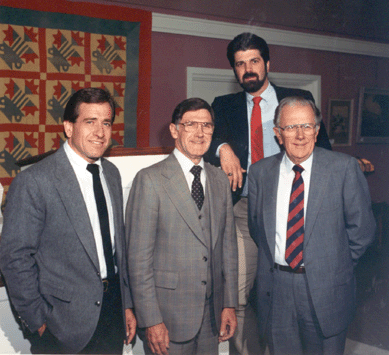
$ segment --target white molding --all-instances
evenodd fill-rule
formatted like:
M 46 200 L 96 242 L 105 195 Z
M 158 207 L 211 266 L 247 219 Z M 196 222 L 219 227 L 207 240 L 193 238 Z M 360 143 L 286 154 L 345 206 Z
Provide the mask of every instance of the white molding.
M 275 29 L 217 21 L 195 18 L 163 14 L 152 12 L 152 31 L 158 32 L 212 38 L 230 40 L 241 32 L 252 32 L 264 38 L 268 44 L 335 52 L 364 55 L 378 57 L 389 58 L 389 44 L 350 39 L 331 36 L 320 35 Z
M 214 97 L 242 90 L 236 80 L 232 70 L 230 69 L 222 69 L 191 67 L 187 67 L 187 97 L 200 96 L 210 103 L 213 101 Z M 275 85 L 293 88 L 298 88 L 307 90 L 311 92 L 319 109 L 321 106 L 321 76 L 317 75 L 299 74 L 281 73 L 269 72 L 269 78 Z

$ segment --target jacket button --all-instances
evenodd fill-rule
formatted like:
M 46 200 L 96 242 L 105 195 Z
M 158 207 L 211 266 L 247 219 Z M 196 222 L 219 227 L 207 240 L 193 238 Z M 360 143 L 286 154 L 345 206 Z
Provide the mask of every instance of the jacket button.
M 269 298 L 271 294 L 272 293 L 268 292 L 266 294 Z
M 95 304 L 96 306 L 100 307 L 101 303 L 100 301 L 96 301 Z
M 200 214 L 198 218 L 201 219 L 202 217 Z
M 202 286 L 203 285 L 206 285 L 208 283 L 205 281 L 201 281 Z
M 269 271 L 272 273 L 274 272 L 274 269 L 272 268 L 271 267 Z
M 206 261 L 208 260 L 206 256 L 204 256 L 203 259 L 203 261 L 207 262 Z

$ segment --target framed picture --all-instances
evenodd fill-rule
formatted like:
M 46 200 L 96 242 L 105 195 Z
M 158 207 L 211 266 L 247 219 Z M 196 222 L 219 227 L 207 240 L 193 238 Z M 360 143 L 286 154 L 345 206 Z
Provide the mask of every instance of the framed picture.
M 354 100 L 351 99 L 347 100 L 329 99 L 329 108 L 328 112 L 329 120 L 329 130 L 328 132 L 330 141 L 333 146 L 351 146 L 352 123 L 353 113 L 353 108 Z
M 360 91 L 358 118 L 357 139 L 357 143 L 389 143 L 389 90 L 377 89 L 371 89 L 362 87 Z

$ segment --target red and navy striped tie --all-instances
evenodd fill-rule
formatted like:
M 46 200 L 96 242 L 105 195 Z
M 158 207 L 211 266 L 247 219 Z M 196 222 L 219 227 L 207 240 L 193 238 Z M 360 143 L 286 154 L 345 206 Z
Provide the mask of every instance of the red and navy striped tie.
M 303 252 L 304 230 L 304 182 L 301 174 L 304 169 L 300 165 L 296 165 L 292 168 L 295 172 L 295 177 L 293 181 L 291 194 L 290 198 L 288 219 L 287 228 L 287 235 L 285 257 L 286 262 L 288 263 L 293 270 L 297 270 L 303 262 Z

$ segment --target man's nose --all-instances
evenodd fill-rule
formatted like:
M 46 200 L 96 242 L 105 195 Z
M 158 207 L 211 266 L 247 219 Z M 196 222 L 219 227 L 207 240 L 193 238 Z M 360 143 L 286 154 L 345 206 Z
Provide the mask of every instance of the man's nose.
M 303 139 L 304 137 L 304 132 L 302 126 L 298 125 L 296 127 L 296 137 L 300 139 Z
M 105 134 L 104 125 L 96 125 L 95 130 L 95 132 L 93 132 L 97 135 L 95 136 L 101 137 L 101 138 L 105 136 Z

